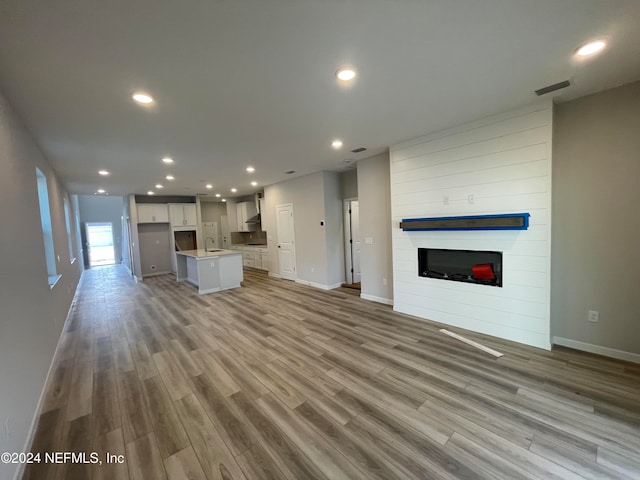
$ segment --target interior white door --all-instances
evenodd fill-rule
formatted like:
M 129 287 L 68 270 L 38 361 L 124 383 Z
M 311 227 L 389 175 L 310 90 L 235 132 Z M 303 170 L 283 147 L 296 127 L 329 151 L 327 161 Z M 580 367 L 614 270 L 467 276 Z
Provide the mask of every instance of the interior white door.
M 293 204 L 276 205 L 277 223 L 278 248 L 279 272 L 282 278 L 293 280 L 296 278 L 295 243 L 294 227 Z
M 231 241 L 229 225 L 228 220 L 228 216 L 224 215 L 221 218 L 221 226 L 222 244 L 222 248 L 227 249 L 231 248 Z
M 359 204 L 357 200 L 350 202 L 351 220 L 352 257 L 353 279 L 353 283 L 357 283 L 361 281 L 360 255 L 361 247 L 361 241 L 359 227 Z

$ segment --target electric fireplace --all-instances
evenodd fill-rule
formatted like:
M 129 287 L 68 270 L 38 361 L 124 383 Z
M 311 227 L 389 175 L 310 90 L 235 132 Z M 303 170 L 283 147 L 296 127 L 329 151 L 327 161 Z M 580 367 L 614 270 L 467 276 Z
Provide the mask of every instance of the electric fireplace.
M 444 249 L 418 248 L 418 270 L 419 276 L 446 280 L 502 287 L 502 252 L 490 251 L 456 250 Z

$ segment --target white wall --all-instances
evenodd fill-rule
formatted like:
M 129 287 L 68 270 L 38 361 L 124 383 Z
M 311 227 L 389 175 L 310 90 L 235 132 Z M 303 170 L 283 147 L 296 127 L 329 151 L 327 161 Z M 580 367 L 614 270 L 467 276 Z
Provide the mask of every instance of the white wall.
M 341 191 L 341 195 L 343 199 L 353 199 L 358 198 L 358 188 L 357 169 L 350 169 L 350 170 L 340 173 Z
M 325 285 L 336 287 L 340 286 L 345 280 L 345 258 L 343 204 L 341 186 L 341 177 L 339 173 L 325 171 L 322 178 L 323 182 L 324 202 L 324 215 L 327 256 L 327 276 Z
M 553 335 L 572 342 L 570 346 L 581 348 L 599 347 L 594 352 L 640 361 L 640 336 L 639 331 L 640 293 L 640 216 L 637 211 L 640 200 L 640 81 L 632 84 L 558 105 L 554 122 L 553 209 L 552 287 L 551 306 Z M 588 310 L 600 311 L 599 323 L 587 322 Z M 620 355 L 620 351 L 634 353 L 636 357 Z
M 141 272 L 142 276 L 164 273 L 168 273 L 172 271 L 171 250 L 171 236 L 172 232 L 169 223 L 144 223 L 137 225 L 140 252 Z
M 340 229 L 342 220 L 339 179 L 336 174 L 325 172 L 319 172 L 265 187 L 265 209 L 262 220 L 263 229 L 267 232 L 271 274 L 279 275 L 278 246 L 276 219 L 276 205 L 293 204 L 296 257 L 296 267 L 297 281 L 322 288 L 330 288 L 338 286 L 332 282 L 342 283 L 344 278 L 344 262 L 337 268 L 336 254 L 333 239 L 336 235 L 333 230 L 336 217 L 340 220 Z M 326 226 L 320 224 L 328 219 L 332 223 L 328 234 Z M 340 213 L 334 212 L 334 199 Z M 325 187 L 329 197 L 337 197 L 325 200 Z
M 0 192 L 3 206 L 0 210 L 0 261 L 2 265 L 0 280 L 0 384 L 2 388 L 0 399 L 0 452 L 17 452 L 28 451 L 27 441 L 34 421 L 37 417 L 40 398 L 59 337 L 81 275 L 81 261 L 70 262 L 63 203 L 63 198 L 67 195 L 47 161 L 5 99 L 0 94 Z M 47 176 L 55 255 L 61 259 L 56 263 L 57 273 L 63 276 L 53 288 L 49 288 L 36 184 L 36 166 Z M 8 479 L 13 477 L 18 465 L 0 463 L 0 478 Z M 72 219 L 76 214 L 74 201 L 70 201 Z
M 132 261 L 131 254 L 129 246 L 131 242 L 129 231 L 130 213 L 130 208 L 129 204 L 128 197 L 122 197 L 122 206 L 121 204 L 122 213 L 122 262 L 129 270 L 131 272 L 133 271 L 132 266 Z
M 359 202 L 359 220 L 361 243 L 361 297 L 367 299 L 389 304 L 393 304 L 393 282 L 391 236 L 390 176 L 389 161 L 389 154 L 385 153 L 357 162 L 357 187 Z M 367 245 L 364 238 L 370 238 L 373 242 Z
M 550 348 L 550 282 L 552 106 L 550 101 L 526 108 L 487 118 L 396 146 L 391 149 L 391 191 L 393 234 L 394 306 L 397 311 L 543 348 Z M 417 252 L 418 247 L 503 251 L 503 288 L 418 277 Z M 404 218 L 459 215 L 512 213 L 530 212 L 531 228 L 524 231 L 401 232 L 399 222 Z M 473 204 L 469 202 L 469 194 L 474 196 Z

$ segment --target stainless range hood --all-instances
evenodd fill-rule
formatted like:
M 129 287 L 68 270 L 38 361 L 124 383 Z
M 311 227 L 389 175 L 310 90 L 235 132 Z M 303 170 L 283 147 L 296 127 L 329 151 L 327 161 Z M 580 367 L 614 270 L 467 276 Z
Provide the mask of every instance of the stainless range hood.
M 259 213 L 254 216 L 248 219 L 245 223 L 250 224 L 260 224 L 261 222 L 261 214 Z
M 249 218 L 245 223 L 248 224 L 256 224 L 260 225 L 261 223 L 261 217 L 260 200 L 263 196 L 261 192 L 257 192 L 254 197 L 254 199 L 256 207 L 257 214 Z

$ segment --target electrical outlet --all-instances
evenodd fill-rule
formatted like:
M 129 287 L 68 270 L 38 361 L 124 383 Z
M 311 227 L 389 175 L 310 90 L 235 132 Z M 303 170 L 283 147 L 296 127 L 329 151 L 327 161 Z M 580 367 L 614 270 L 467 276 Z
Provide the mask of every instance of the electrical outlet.
M 387 286 L 387 279 L 385 278 L 383 278 L 382 281 L 383 286 Z
M 311 273 L 314 273 L 315 270 L 314 267 L 311 267 Z
M 591 311 L 591 309 L 588 313 L 588 321 L 591 322 L 599 322 L 599 312 L 597 311 Z
M 473 204 L 475 203 L 475 199 L 473 194 L 469 194 L 471 195 L 468 195 L 468 202 L 469 204 Z
M 448 205 L 449 203 L 449 197 L 447 196 L 443 196 L 443 203 L 444 205 Z

